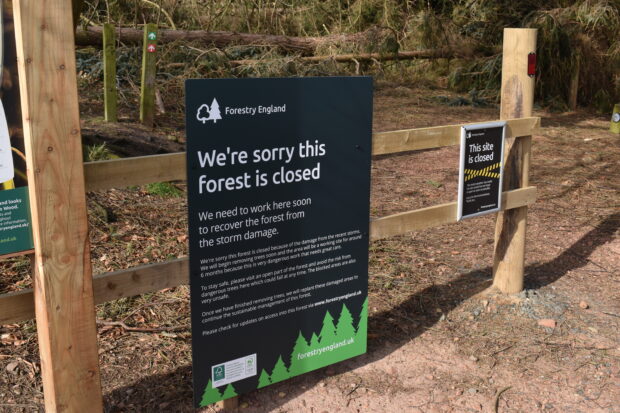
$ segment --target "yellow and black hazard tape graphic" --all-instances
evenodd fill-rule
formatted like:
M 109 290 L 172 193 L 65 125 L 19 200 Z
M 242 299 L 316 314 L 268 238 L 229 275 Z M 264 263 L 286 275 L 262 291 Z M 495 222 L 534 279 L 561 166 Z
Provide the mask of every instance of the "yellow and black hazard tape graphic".
M 495 164 L 491 165 L 479 170 L 475 169 L 464 169 L 465 177 L 465 182 L 475 177 L 481 176 L 482 177 L 488 177 L 498 179 L 500 178 L 500 174 L 497 172 L 490 172 L 500 167 L 500 162 Z

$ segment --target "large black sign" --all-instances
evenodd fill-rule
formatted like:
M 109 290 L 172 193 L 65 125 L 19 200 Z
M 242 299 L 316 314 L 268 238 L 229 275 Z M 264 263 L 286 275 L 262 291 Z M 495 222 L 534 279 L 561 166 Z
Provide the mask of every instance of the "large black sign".
M 503 159 L 503 146 L 505 134 L 505 122 L 494 122 L 481 124 L 462 126 L 461 131 L 461 147 L 460 174 L 458 196 L 458 220 L 498 211 L 501 206 Z
M 361 354 L 366 352 L 368 249 L 372 100 L 372 82 L 370 78 L 247 79 L 191 80 L 186 81 L 186 112 L 191 296 L 195 406 L 202 406 Z

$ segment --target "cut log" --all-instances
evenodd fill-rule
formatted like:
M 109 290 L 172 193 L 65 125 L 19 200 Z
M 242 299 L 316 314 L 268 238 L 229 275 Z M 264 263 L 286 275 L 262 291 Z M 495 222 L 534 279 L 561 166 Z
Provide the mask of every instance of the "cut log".
M 304 54 L 312 54 L 319 46 L 331 44 L 356 42 L 358 43 L 371 40 L 376 43 L 377 36 L 382 37 L 383 29 L 373 29 L 363 32 L 351 34 L 334 35 L 322 37 L 298 37 L 278 35 L 240 33 L 235 32 L 192 30 L 167 30 L 159 30 L 157 42 L 161 44 L 177 41 L 192 42 L 198 42 L 215 46 L 220 48 L 238 44 L 249 45 L 278 47 L 286 51 Z M 102 47 L 103 27 L 93 26 L 85 29 L 79 29 L 76 34 L 76 45 Z M 117 28 L 117 39 L 121 42 L 127 44 L 141 44 L 143 33 L 142 29 L 126 28 Z
M 87 125 L 82 125 L 82 131 L 83 143 L 87 145 L 99 145 L 105 143 L 108 148 L 115 154 L 122 157 L 127 157 L 142 156 L 178 152 L 185 150 L 185 145 L 175 141 L 163 134 L 137 124 L 116 123 L 94 124 Z

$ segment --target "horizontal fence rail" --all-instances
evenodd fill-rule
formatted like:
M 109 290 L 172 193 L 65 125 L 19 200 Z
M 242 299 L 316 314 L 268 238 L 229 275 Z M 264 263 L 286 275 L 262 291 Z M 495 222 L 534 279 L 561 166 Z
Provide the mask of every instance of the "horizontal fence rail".
M 90 191 L 124 187 L 165 181 L 186 180 L 186 153 L 178 153 L 137 157 L 85 163 L 85 170 L 86 190 Z M 457 145 L 460 143 L 460 129 L 462 125 L 453 125 L 424 128 L 373 133 L 372 155 L 379 155 Z M 506 134 L 507 138 L 533 135 L 540 126 L 540 118 L 536 117 L 508 120 Z
M 186 179 L 186 153 L 169 154 L 84 163 L 87 191 L 146 184 L 156 182 Z M 187 284 L 189 271 L 188 258 L 183 258 L 163 263 L 153 264 L 98 275 L 93 278 L 94 299 L 96 304 Z M 415 129 L 373 133 L 372 155 L 378 155 L 458 145 L 460 141 L 460 125 Z M 370 225 L 370 240 L 376 240 L 450 223 L 457 222 L 457 202 L 443 204 L 395 214 L 371 220 Z M 34 318 L 33 290 L 27 290 L 0 295 L 0 325 L 22 322 Z M 537 198 L 536 187 L 527 187 L 502 193 L 502 211 L 532 204 Z M 507 137 L 512 138 L 533 135 L 540 126 L 540 117 L 507 120 Z
M 94 301 L 98 304 L 113 300 L 137 295 L 186 284 L 189 282 L 188 276 L 189 272 L 188 259 L 183 258 L 163 263 L 153 264 L 98 275 L 93 278 Z M 396 214 L 376 219 L 370 222 L 370 240 L 376 240 L 436 226 L 456 222 L 456 202 Z M 25 290 L 0 296 L 0 325 L 21 322 L 34 318 L 34 307 L 32 290 Z M 504 209 L 511 209 L 532 204 L 536 198 L 536 187 L 528 187 L 503 193 L 502 204 Z

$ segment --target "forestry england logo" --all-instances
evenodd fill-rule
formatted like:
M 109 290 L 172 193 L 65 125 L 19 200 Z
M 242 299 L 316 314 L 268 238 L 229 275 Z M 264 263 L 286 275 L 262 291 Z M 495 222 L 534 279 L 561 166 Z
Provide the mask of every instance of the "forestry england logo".
M 206 104 L 202 104 L 197 111 L 196 117 L 198 121 L 202 122 L 202 124 L 206 124 L 206 122 L 211 120 L 215 123 L 217 123 L 217 120 L 222 119 L 218 102 L 215 97 L 210 106 Z

